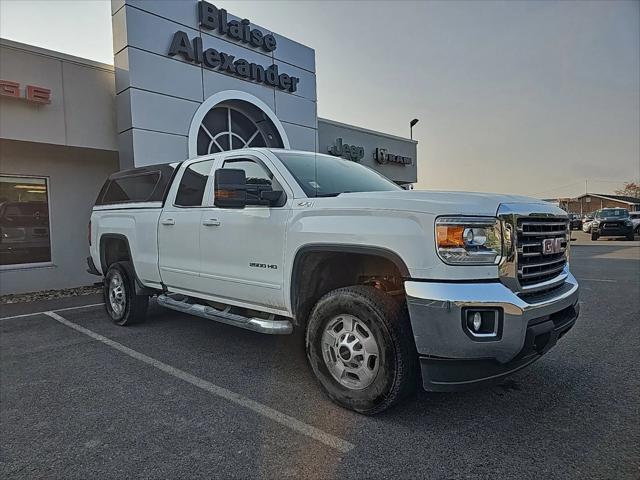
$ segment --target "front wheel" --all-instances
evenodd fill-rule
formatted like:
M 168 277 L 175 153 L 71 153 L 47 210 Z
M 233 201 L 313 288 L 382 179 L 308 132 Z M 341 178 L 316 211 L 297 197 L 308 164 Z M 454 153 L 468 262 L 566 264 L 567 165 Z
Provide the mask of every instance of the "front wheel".
M 135 274 L 132 266 L 130 262 L 116 262 L 111 265 L 107 271 L 104 282 L 104 299 L 106 311 L 115 324 L 122 326 L 141 322 L 145 320 L 149 298 L 147 295 L 137 295 L 135 288 Z
M 317 378 L 325 391 L 332 400 L 343 407 L 365 414 L 376 414 L 397 403 L 410 393 L 415 386 L 415 377 L 417 358 L 413 336 L 405 307 L 380 290 L 367 286 L 353 286 L 335 290 L 322 297 L 315 306 L 310 316 L 306 334 L 307 358 Z
M 599 236 L 597 232 L 592 231 L 591 236 L 591 240 L 594 241 L 598 240 Z

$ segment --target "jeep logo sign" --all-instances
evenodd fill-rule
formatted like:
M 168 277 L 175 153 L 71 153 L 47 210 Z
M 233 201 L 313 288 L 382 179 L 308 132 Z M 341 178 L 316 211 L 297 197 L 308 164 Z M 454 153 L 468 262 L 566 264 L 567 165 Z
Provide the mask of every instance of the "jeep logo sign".
M 328 147 L 328 153 L 334 156 L 340 157 L 357 162 L 358 162 L 364 158 L 364 147 L 360 146 L 350 145 L 343 142 L 342 138 L 337 138 L 334 145 Z

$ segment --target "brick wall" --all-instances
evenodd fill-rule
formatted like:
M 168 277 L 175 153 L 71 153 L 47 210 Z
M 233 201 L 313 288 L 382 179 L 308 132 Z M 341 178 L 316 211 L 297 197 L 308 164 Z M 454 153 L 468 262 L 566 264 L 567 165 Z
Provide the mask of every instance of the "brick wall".
M 586 214 L 604 208 L 624 208 L 633 211 L 633 206 L 623 202 L 592 196 L 587 196 L 577 199 L 566 199 L 561 202 L 561 208 L 570 213 Z

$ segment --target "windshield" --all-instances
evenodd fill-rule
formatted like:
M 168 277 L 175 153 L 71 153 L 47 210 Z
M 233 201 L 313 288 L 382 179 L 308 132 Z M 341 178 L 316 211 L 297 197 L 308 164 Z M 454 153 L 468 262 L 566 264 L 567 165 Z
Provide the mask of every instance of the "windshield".
M 604 209 L 597 212 L 596 217 L 599 218 L 628 218 L 629 214 L 626 209 Z
M 402 190 L 399 186 L 369 168 L 349 160 L 322 154 L 298 152 L 273 151 L 293 176 L 308 197 L 319 197 L 336 196 L 341 193 L 356 192 L 391 191 Z

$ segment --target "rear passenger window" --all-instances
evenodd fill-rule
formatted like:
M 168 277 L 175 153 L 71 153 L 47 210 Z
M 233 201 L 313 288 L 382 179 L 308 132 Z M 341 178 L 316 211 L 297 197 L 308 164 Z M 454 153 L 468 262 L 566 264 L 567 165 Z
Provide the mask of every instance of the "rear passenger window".
M 189 206 L 201 206 L 207 181 L 213 164 L 213 160 L 209 160 L 192 164 L 186 169 L 181 179 L 175 201 L 175 205 L 188 207 Z
M 143 174 L 124 177 L 111 180 L 104 194 L 102 202 L 106 204 L 112 203 L 135 202 L 141 202 L 148 201 L 152 195 L 160 178 L 160 172 L 152 172 Z

